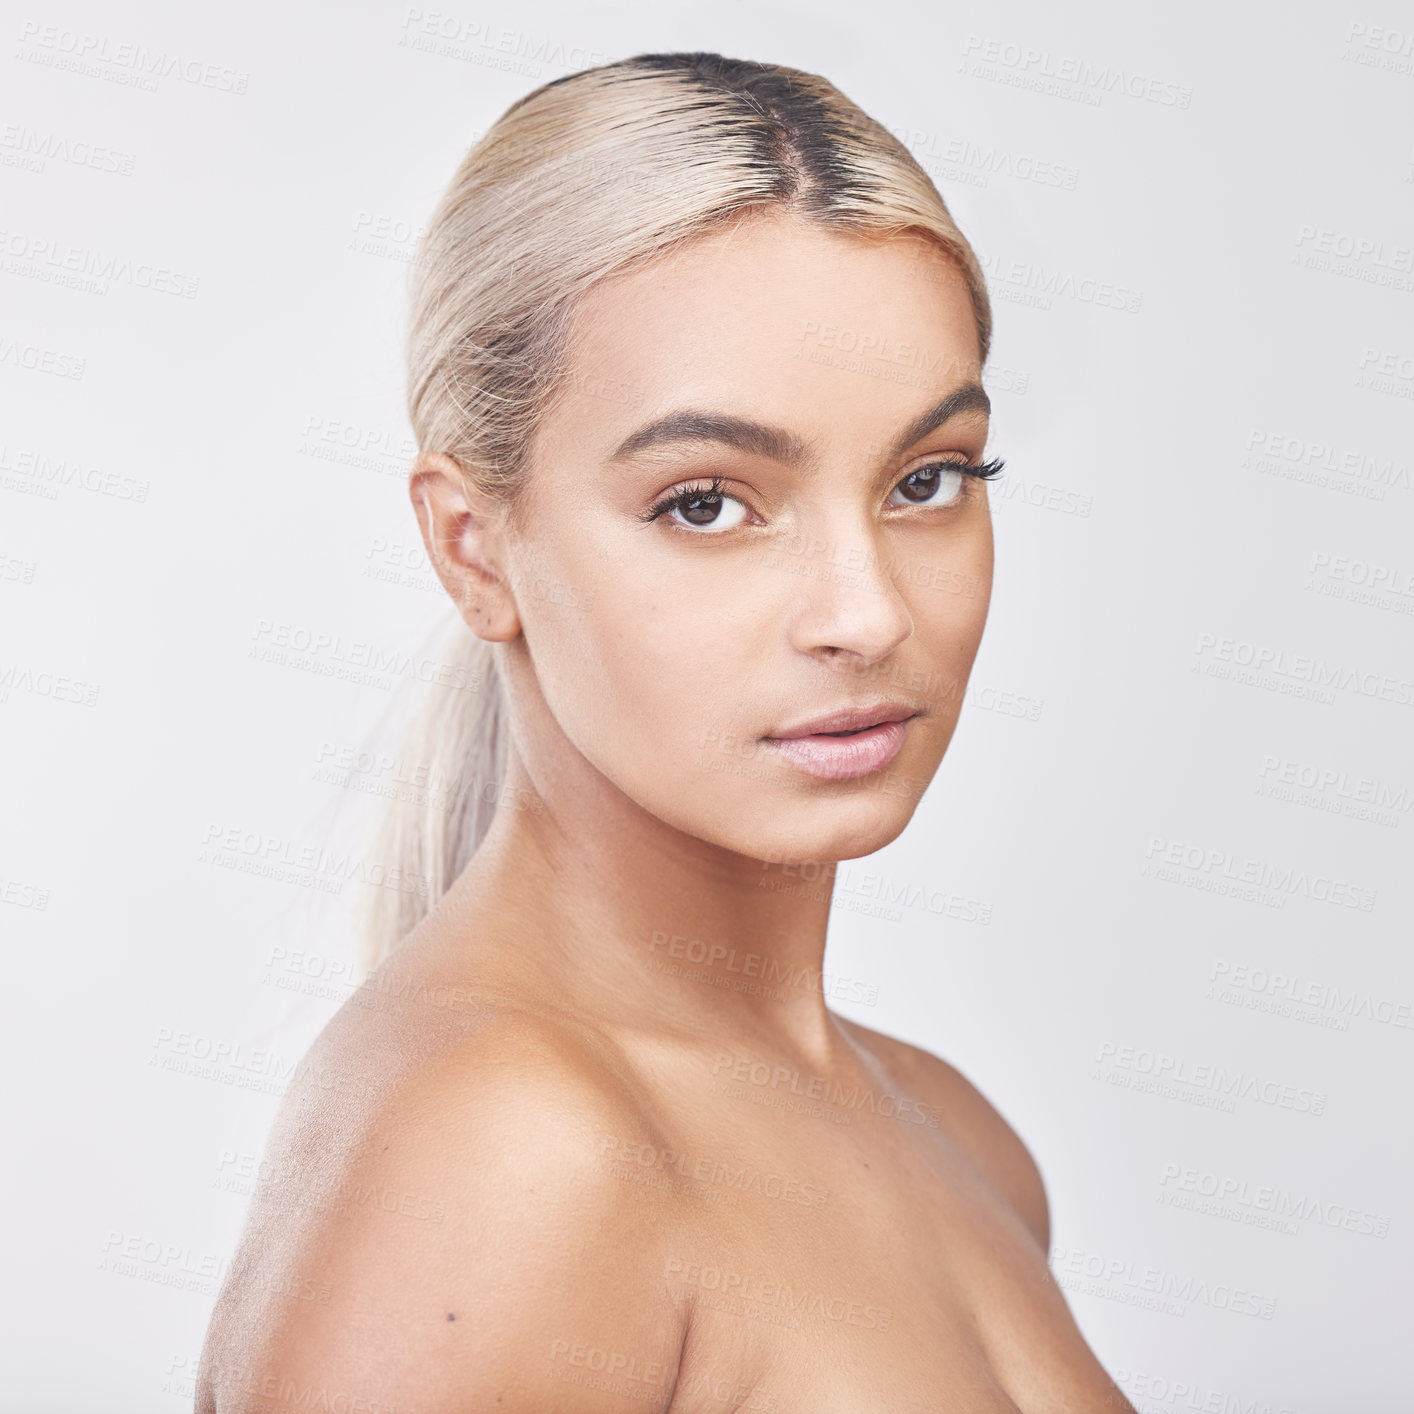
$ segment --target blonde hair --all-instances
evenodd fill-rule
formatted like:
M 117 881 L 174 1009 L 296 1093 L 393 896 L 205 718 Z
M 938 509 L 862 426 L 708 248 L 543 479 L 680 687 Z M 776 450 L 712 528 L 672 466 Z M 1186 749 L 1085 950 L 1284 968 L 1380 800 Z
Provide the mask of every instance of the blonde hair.
M 643 54 L 553 80 L 515 102 L 466 154 L 430 220 L 413 265 L 408 343 L 408 410 L 419 449 L 449 454 L 473 486 L 514 506 L 535 428 L 566 384 L 566 333 L 578 296 L 607 276 L 625 272 L 725 223 L 779 210 L 835 230 L 879 238 L 921 235 L 950 255 L 972 300 L 982 363 L 991 343 L 991 311 L 981 267 L 931 180 L 903 144 L 823 78 L 800 70 L 703 53 Z M 504 778 L 508 710 L 491 645 L 477 638 L 454 612 L 430 647 L 464 687 L 408 685 L 425 694 L 411 718 L 401 754 L 433 787 L 389 807 L 377 851 L 383 869 L 403 886 L 380 888 L 365 916 L 364 965 L 376 967 L 436 904 L 468 862 L 490 826 Z

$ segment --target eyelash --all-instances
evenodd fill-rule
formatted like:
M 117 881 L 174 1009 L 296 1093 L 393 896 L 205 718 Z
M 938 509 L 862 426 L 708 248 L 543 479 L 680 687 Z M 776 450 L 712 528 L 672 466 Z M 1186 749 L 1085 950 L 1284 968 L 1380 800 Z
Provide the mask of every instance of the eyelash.
M 643 521 L 652 522 L 675 508 L 685 506 L 690 500 L 710 496 L 725 496 L 726 481 L 722 477 L 713 475 L 706 484 L 691 483 L 671 491 L 640 516 Z M 940 460 L 914 468 L 908 476 L 938 468 L 960 472 L 965 476 L 980 480 L 988 480 L 997 477 L 1005 467 L 1005 460 L 998 456 L 979 463 L 951 460 Z
M 691 500 L 706 496 L 725 496 L 726 481 L 722 477 L 714 475 L 707 484 L 691 483 L 668 493 L 639 518 L 649 522 L 657 519 L 669 511 L 685 505 Z

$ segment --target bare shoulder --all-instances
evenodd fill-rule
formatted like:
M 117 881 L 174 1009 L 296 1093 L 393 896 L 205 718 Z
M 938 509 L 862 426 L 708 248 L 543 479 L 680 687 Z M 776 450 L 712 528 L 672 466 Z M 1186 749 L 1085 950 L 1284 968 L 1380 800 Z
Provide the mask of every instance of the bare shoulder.
M 385 1414 L 412 1406 L 428 1414 L 474 1407 L 516 1412 L 603 1408 L 593 1369 L 635 1385 L 635 1407 L 648 1411 L 667 1407 L 686 1320 L 662 1282 L 664 1234 L 606 1162 L 606 1137 L 645 1132 L 650 1123 L 629 1076 L 593 1035 L 507 1003 L 467 993 L 456 999 L 401 999 L 396 1007 L 337 1017 L 317 1042 L 276 1123 L 240 1247 L 213 1317 L 199 1382 L 198 1414 L 299 1409 L 324 1389 L 329 1406 Z
M 905 1088 L 939 1108 L 944 1126 L 995 1183 L 1035 1237 L 1043 1252 L 1049 1251 L 1049 1206 L 1039 1169 L 1023 1141 L 983 1092 L 955 1067 L 929 1051 L 839 1017 L 844 1029 Z

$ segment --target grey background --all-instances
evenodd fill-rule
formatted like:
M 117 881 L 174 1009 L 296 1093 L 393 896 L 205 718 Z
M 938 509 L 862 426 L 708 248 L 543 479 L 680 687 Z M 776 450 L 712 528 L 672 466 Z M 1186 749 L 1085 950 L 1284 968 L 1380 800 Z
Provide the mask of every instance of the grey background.
M 400 334 L 410 244 L 466 147 L 512 100 L 558 73 L 646 50 L 703 48 L 820 71 L 913 146 L 988 266 L 998 322 L 992 367 L 998 556 L 992 614 L 957 738 L 913 825 L 889 850 L 842 868 L 828 959 L 857 1019 L 934 1049 L 977 1081 L 1031 1145 L 1050 1187 L 1056 1270 L 1095 1349 L 1141 1410 L 1407 1411 L 1410 1107 L 1414 991 L 1408 954 L 1414 702 L 1411 410 L 1414 406 L 1414 23 L 1393 4 L 1190 6 L 782 3 L 462 6 L 255 4 L 224 12 L 169 3 L 8 7 L 0 104 L 0 607 L 0 748 L 8 789 L 0 867 L 14 1139 L 2 1402 L 30 1412 L 183 1408 L 215 1287 L 234 1242 L 281 1078 L 349 988 L 348 911 L 360 890 L 333 865 L 261 875 L 251 861 L 297 859 L 397 772 L 333 770 L 388 704 L 390 683 L 338 677 L 367 647 L 414 650 L 443 611 L 407 502 Z M 320 641 L 279 661 L 272 643 Z

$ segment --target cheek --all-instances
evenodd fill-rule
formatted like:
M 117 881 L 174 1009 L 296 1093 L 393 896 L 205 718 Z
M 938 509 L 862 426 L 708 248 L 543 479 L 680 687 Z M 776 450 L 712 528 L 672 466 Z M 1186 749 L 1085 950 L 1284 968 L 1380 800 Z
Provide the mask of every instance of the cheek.
M 914 624 L 914 647 L 919 661 L 929 665 L 928 694 L 939 717 L 953 718 L 960 709 L 965 686 L 980 645 L 989 608 L 992 579 L 992 559 L 990 534 L 968 547 L 967 551 L 918 566 L 919 581 L 907 591 Z
M 633 544 L 586 547 L 556 557 L 554 568 L 541 575 L 547 584 L 566 586 L 559 603 L 531 598 L 521 615 L 543 693 L 556 719 L 579 750 L 605 772 L 618 777 L 644 758 L 645 747 L 701 748 L 703 737 L 740 708 L 740 679 L 753 651 L 755 624 L 747 625 L 722 597 L 725 587 L 703 564 L 701 573 L 684 572 L 682 564 L 668 565 Z

